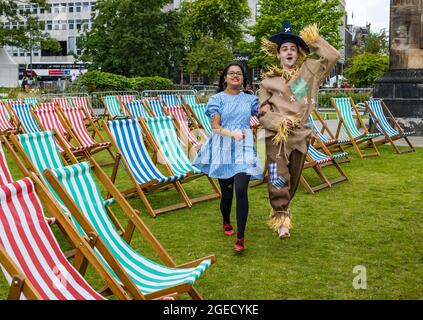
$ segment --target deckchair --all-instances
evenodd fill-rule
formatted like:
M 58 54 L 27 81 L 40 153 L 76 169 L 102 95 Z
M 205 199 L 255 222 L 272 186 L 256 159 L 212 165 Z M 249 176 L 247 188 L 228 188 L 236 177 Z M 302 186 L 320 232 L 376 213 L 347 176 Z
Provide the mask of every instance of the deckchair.
M 68 100 L 68 98 L 66 97 L 54 97 L 51 102 L 57 105 L 62 109 L 66 107 L 71 107 L 72 105 Z
M 143 140 L 143 131 L 137 119 L 120 120 L 110 121 L 103 124 L 105 130 L 116 150 L 120 153 L 122 157 L 120 162 L 125 169 L 135 187 L 123 192 L 127 197 L 136 192 L 143 202 L 148 212 L 154 217 L 160 214 L 182 208 L 191 207 L 192 204 L 181 185 L 180 180 L 186 177 L 189 173 L 163 175 L 153 162 L 149 155 Z M 145 194 L 160 190 L 170 184 L 174 185 L 182 201 L 176 204 L 156 209 L 153 208 Z M 116 171 L 112 177 L 112 181 L 116 180 Z
M 70 149 L 72 153 L 82 155 L 91 148 L 95 145 L 85 146 L 80 144 L 78 140 L 71 130 L 65 127 L 63 123 L 64 121 L 61 117 L 55 104 L 53 103 L 42 103 L 38 109 L 31 110 L 31 112 L 34 116 L 34 117 L 42 131 L 46 131 L 55 129 L 58 134 L 62 137 L 66 147 Z M 60 144 L 58 145 L 60 152 L 64 151 Z M 74 145 L 69 141 L 73 139 Z
M 188 105 L 192 107 L 193 105 L 197 105 L 199 103 L 195 95 L 182 95 L 181 98 L 183 103 Z
M 108 119 L 124 119 L 128 118 L 127 114 L 126 114 L 124 109 L 123 109 L 118 97 L 116 96 L 101 96 L 101 101 L 103 102 L 104 108 L 104 113 Z
M 191 105 L 191 109 L 196 116 L 199 121 L 198 121 L 201 125 L 201 127 L 205 130 L 207 135 L 213 134 L 212 133 L 212 128 L 210 119 L 206 114 L 207 105 L 205 104 L 194 104 L 196 105 Z
M 31 107 L 37 108 L 38 104 L 38 98 L 36 97 L 27 97 L 25 98 L 24 99 L 24 103 L 28 103 L 29 104 L 33 106 Z
M 105 140 L 100 132 L 96 127 L 93 122 L 89 117 L 85 110 L 80 107 L 66 107 L 60 111 L 63 115 L 63 123 L 66 127 L 66 131 L 73 131 L 75 138 L 79 141 L 78 145 L 86 148 L 90 155 L 95 154 L 104 150 L 107 150 L 113 161 L 104 163 L 101 165 L 107 165 L 111 164 L 118 165 L 118 159 L 115 154 L 111 150 L 111 143 Z M 99 138 L 100 142 L 97 142 L 90 134 L 86 127 L 84 119 L 86 119 L 91 127 L 92 127 L 94 132 L 93 135 L 95 135 Z
M 164 109 L 168 116 L 172 116 L 178 123 L 179 134 L 181 141 L 184 145 L 187 145 L 187 141 L 189 147 L 199 148 L 202 144 L 199 140 L 191 131 L 188 125 L 187 115 L 184 111 L 181 106 L 176 105 L 174 106 L 165 106 Z M 195 131 L 200 134 L 199 128 L 195 125 L 193 125 Z
M 92 170 L 89 163 L 85 162 L 53 170 L 46 170 L 45 175 L 48 181 L 55 189 L 80 225 L 84 225 L 85 233 L 95 233 L 107 245 L 110 255 L 104 255 L 106 261 L 111 254 L 117 259 L 131 279 L 146 298 L 152 298 L 174 292 L 181 293 L 187 292 L 192 298 L 199 299 L 203 298 L 192 285 L 199 277 L 215 260 L 214 256 L 209 256 L 178 266 L 132 208 L 96 163 L 92 159 Z M 94 175 L 112 195 L 116 201 L 122 208 L 129 222 L 126 232 L 123 238 L 117 233 L 105 209 L 106 204 L 94 180 Z M 159 264 L 145 257 L 130 246 L 130 239 L 134 230 L 138 230 L 157 255 L 162 259 L 165 265 Z
M 344 146 L 352 146 L 360 158 L 380 155 L 379 151 L 373 140 L 373 138 L 380 136 L 380 133 L 369 133 L 360 114 L 351 98 L 330 98 L 331 103 L 336 111 L 338 119 L 338 125 L 335 137 L 339 140 L 341 128 L 350 140 L 350 142 Z M 354 109 L 358 120 L 358 126 L 355 124 L 352 112 Z M 366 153 L 361 152 L 367 147 L 371 147 L 374 152 Z M 360 148 L 361 144 L 365 144 L 364 148 Z M 363 132 L 359 132 L 359 128 L 362 128 Z
M 154 114 L 154 116 L 159 117 L 166 116 L 166 115 L 163 109 L 164 106 L 162 101 L 157 99 L 150 99 L 146 101 L 148 101 L 148 105 L 153 112 Z
M 11 109 L 15 116 L 19 121 L 20 123 L 20 127 L 22 128 L 23 132 L 28 133 L 40 132 L 41 130 L 36 121 L 31 111 L 33 108 L 30 104 L 24 103 L 11 103 Z
M 415 149 L 407 137 L 416 133 L 413 131 L 404 131 L 400 126 L 384 102 L 384 101 L 378 99 L 376 100 L 365 101 L 366 108 L 369 112 L 370 116 L 372 120 L 372 127 L 370 128 L 370 132 L 375 132 L 377 128 L 377 130 L 385 136 L 381 139 L 375 140 L 375 144 L 378 145 L 383 144 L 389 142 L 398 154 L 409 152 L 415 152 Z M 404 139 L 408 145 L 410 149 L 400 150 L 393 142 L 400 139 Z
M 321 183 L 315 186 L 311 186 L 302 173 L 300 180 L 301 184 L 305 187 L 308 192 L 312 194 L 324 188 L 331 187 L 335 184 L 343 181 L 347 181 L 348 179 L 343 169 L 338 165 L 337 159 L 344 158 L 349 154 L 345 152 L 334 155 L 332 155 L 325 145 L 315 136 L 314 138 L 319 146 L 325 153 L 321 152 L 314 147 L 313 144 L 309 144 L 308 150 L 305 161 L 303 169 L 305 170 L 309 168 L 312 168 L 319 178 Z M 327 166 L 332 164 L 337 171 L 339 175 L 337 178 L 330 179 L 324 174 L 322 168 Z
M 22 288 L 12 283 L 15 287 L 11 298 L 58 300 L 104 300 L 104 297 L 97 292 L 90 286 L 79 272 L 77 260 L 83 258 L 88 260 L 97 272 L 101 276 L 118 299 L 130 299 L 122 287 L 105 267 L 92 249 L 89 242 L 80 235 L 71 224 L 67 216 L 57 202 L 45 188 L 35 175 L 31 174 L 30 178 L 26 178 L 0 187 L 0 246 L 10 259 L 2 259 L 0 253 L 0 262 L 6 271 L 6 278 L 10 281 L 14 280 L 22 283 Z M 73 266 L 66 258 L 46 221 L 43 211 L 43 207 L 65 228 L 68 235 L 78 249 L 78 253 Z M 34 290 L 27 290 L 31 284 Z M 17 270 L 22 272 L 16 274 Z
M 18 130 L 17 126 L 15 126 L 12 122 L 12 117 L 11 119 L 10 114 L 8 111 L 5 103 L 1 102 L 0 103 L 0 134 L 4 135 L 5 134 L 16 133 Z
M 153 118 L 139 119 L 147 138 L 154 149 L 167 163 L 168 174 L 175 175 L 183 175 L 189 173 L 193 173 L 192 175 L 184 179 L 180 182 L 186 183 L 192 180 L 205 176 L 200 170 L 196 168 L 188 158 L 178 138 L 174 120 L 170 115 L 165 117 L 157 117 Z M 190 198 L 191 203 L 195 203 L 212 199 L 219 198 L 221 194 L 219 189 L 214 181 L 210 177 L 206 176 L 214 191 L 214 193 L 207 195 L 194 198 Z
M 94 111 L 89 100 L 89 97 L 81 96 L 74 96 L 69 98 L 72 103 L 72 107 L 80 107 L 85 110 L 86 114 L 94 123 L 98 121 L 100 118 L 99 116 L 95 115 Z
M 173 94 L 166 94 L 164 95 L 159 95 L 159 98 L 164 102 L 166 106 L 176 106 L 181 104 L 177 96 Z
M 128 101 L 125 105 L 126 110 L 127 108 L 127 113 L 129 114 L 131 118 L 136 118 L 140 117 L 142 118 L 154 116 L 154 115 L 151 110 L 150 110 L 144 105 L 142 100 L 134 100 L 129 102 Z
M 121 105 L 125 105 L 125 104 L 134 100 L 135 99 L 134 96 L 130 95 L 119 95 L 118 98 L 120 102 Z

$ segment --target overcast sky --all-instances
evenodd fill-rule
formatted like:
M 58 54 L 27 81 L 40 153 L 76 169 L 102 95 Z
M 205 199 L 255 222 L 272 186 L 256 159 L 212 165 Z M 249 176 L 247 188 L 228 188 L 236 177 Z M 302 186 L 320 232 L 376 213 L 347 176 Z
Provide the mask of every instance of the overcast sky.
M 352 24 L 356 26 L 361 26 L 365 27 L 367 22 L 371 23 L 371 32 L 377 32 L 384 28 L 389 31 L 389 10 L 390 0 L 346 0 L 346 8 L 348 15 L 348 24 Z

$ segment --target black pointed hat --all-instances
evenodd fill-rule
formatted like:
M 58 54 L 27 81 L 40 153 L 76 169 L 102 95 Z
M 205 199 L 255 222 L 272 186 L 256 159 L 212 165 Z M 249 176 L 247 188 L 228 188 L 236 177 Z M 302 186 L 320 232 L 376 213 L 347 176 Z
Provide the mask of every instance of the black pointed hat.
M 287 20 L 285 20 L 279 33 L 271 36 L 269 39 L 270 41 L 275 43 L 279 45 L 281 45 L 286 42 L 291 42 L 296 44 L 299 46 L 308 53 L 310 50 L 308 46 L 301 37 L 294 33 L 292 29 L 291 23 Z

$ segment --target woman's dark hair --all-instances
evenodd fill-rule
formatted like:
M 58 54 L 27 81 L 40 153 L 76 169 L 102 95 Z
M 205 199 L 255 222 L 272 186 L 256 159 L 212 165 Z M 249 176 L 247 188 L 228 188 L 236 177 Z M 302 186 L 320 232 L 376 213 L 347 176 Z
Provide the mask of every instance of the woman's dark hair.
M 225 76 L 227 76 L 228 71 L 231 66 L 239 66 L 243 74 L 243 92 L 250 94 L 251 94 L 251 91 L 249 91 L 248 86 L 247 72 L 246 72 L 245 68 L 241 63 L 237 62 L 232 62 L 227 65 L 223 70 L 220 76 L 217 91 L 218 93 L 224 91 L 226 87 L 225 80 Z

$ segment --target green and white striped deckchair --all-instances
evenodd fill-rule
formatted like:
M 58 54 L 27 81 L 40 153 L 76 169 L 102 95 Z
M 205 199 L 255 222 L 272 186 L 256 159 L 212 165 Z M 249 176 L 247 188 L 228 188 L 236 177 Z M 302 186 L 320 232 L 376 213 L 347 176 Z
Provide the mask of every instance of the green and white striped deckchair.
M 38 106 L 38 98 L 36 97 L 27 97 L 25 98 L 24 99 L 24 103 L 30 104 L 33 108 L 37 108 Z
M 186 104 L 192 107 L 193 106 L 197 104 L 198 104 L 198 103 L 197 99 L 195 95 L 183 95 L 182 97 L 182 101 Z
M 78 222 L 82 225 L 87 219 L 93 231 L 105 243 L 112 256 L 116 259 L 139 289 L 147 298 L 174 292 L 181 293 L 187 292 L 194 298 L 202 298 L 193 287 L 194 283 L 215 259 L 213 255 L 179 266 L 175 264 L 169 255 L 136 213 L 118 191 L 100 168 L 95 163 L 92 171 L 90 164 L 86 162 L 46 171 L 46 177 L 55 188 L 59 184 L 63 189 L 56 192 L 61 195 L 62 201 L 75 213 L 75 206 L 81 212 L 85 219 Z M 131 232 L 136 228 L 163 261 L 165 265 L 157 263 L 147 258 L 131 247 L 128 241 L 119 235 L 106 210 L 105 202 L 95 182 L 93 172 L 123 208 L 132 225 Z M 103 255 L 106 260 L 108 255 Z
M 379 156 L 380 154 L 373 140 L 372 139 L 381 135 L 380 133 L 369 133 L 359 112 L 351 98 L 331 98 L 330 100 L 332 105 L 336 111 L 338 119 L 338 128 L 335 136 L 338 140 L 340 137 L 340 132 L 342 129 L 350 140 L 350 143 L 345 146 L 351 145 L 354 149 L 359 157 L 362 158 L 373 156 Z M 372 148 L 374 152 L 368 153 L 362 153 L 363 149 L 368 147 Z M 355 111 L 358 122 L 358 128 L 354 120 L 352 111 Z M 364 148 L 360 148 L 361 144 L 365 144 Z M 357 129 L 362 127 L 362 132 Z
M 174 120 L 170 115 L 165 117 L 159 117 L 143 119 L 139 119 L 147 138 L 155 150 L 162 155 L 166 162 L 168 164 L 172 174 L 177 175 L 181 174 L 194 173 L 182 181 L 183 184 L 199 177 L 205 176 L 200 170 L 193 165 L 178 138 Z M 220 190 L 212 179 L 206 176 L 215 192 L 205 196 L 201 196 L 194 199 L 190 198 L 192 203 L 208 200 L 220 197 Z
M 169 174 L 166 176 L 157 168 L 150 156 L 144 143 L 143 136 L 143 131 L 137 119 L 132 119 L 108 121 L 106 126 L 104 122 L 104 129 L 116 150 L 121 156 L 121 163 L 135 186 L 135 191 L 143 202 L 148 212 L 155 218 L 158 214 L 193 206 L 180 183 L 180 181 L 187 176 L 187 172 L 179 174 L 173 174 L 169 168 L 165 166 Z M 179 195 L 181 202 L 160 208 L 154 209 L 148 199 L 146 193 L 154 192 L 169 186 L 169 184 L 174 186 Z M 134 187 L 122 193 L 129 195 L 134 192 Z M 113 182 L 115 181 L 117 170 L 112 177 Z
M 101 99 L 103 103 L 105 108 L 104 110 L 104 114 L 106 114 L 109 119 L 124 119 L 128 118 L 128 116 L 125 111 L 121 106 L 120 100 L 119 100 L 117 96 L 102 96 Z
M 384 138 L 375 141 L 376 145 L 383 144 L 389 142 L 398 154 L 409 152 L 415 152 L 415 150 L 408 138 L 408 136 L 415 134 L 415 131 L 404 131 L 399 124 L 389 109 L 383 101 L 378 99 L 373 100 L 367 101 L 365 103 L 368 111 L 373 122 L 372 126 L 370 129 L 371 132 L 375 132 L 377 128 L 377 130 L 384 135 Z M 401 150 L 395 145 L 394 141 L 400 139 L 404 139 L 410 148 L 405 150 Z
M 206 115 L 207 104 L 195 104 L 190 106 L 193 112 L 199 121 L 202 127 L 206 131 L 207 135 L 211 135 L 213 130 L 212 129 L 210 118 Z

